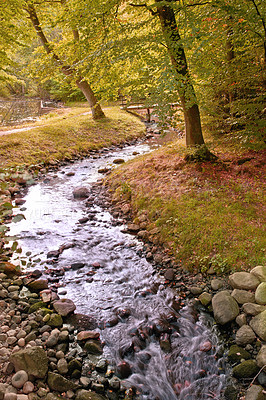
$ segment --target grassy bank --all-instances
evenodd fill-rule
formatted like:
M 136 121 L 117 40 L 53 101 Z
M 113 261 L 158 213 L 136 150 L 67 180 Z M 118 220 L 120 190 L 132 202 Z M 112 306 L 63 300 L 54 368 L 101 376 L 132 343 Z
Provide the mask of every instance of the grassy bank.
M 187 269 L 206 271 L 212 266 L 216 272 L 223 272 L 242 269 L 248 269 L 265 262 L 265 238 L 264 225 L 265 221 L 264 174 L 264 152 L 245 151 L 237 152 L 223 143 L 215 151 L 219 158 L 217 163 L 202 162 L 198 163 L 188 163 L 184 161 L 185 149 L 183 144 L 179 141 L 163 148 L 147 156 L 137 158 L 114 172 L 108 179 L 115 200 L 120 203 L 126 202 L 131 203 L 135 217 L 135 223 L 141 222 L 144 214 L 148 218 L 147 235 L 153 243 L 162 245 L 179 262 Z
M 10 134 L 1 136 L 0 153 L 0 163 L 1 167 L 6 167 L 25 164 L 28 165 L 42 163 L 47 163 L 72 157 L 76 155 L 82 155 L 91 150 L 106 147 L 126 141 L 142 135 L 144 132 L 144 126 L 139 120 L 116 107 L 105 108 L 107 119 L 95 122 L 92 119 L 87 107 L 73 107 L 65 113 L 60 114 L 52 113 L 42 117 L 42 120 L 30 126 L 30 130 Z

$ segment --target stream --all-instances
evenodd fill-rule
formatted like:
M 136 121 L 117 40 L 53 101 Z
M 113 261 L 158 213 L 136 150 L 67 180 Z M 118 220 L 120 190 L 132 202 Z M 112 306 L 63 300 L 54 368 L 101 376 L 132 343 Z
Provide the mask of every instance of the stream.
M 106 149 L 86 159 L 63 166 L 57 171 L 50 171 L 41 181 L 30 187 L 24 198 L 26 203 L 16 212 L 24 214 L 26 219 L 10 226 L 10 234 L 18 237 L 22 252 L 21 256 L 25 261 L 27 270 L 41 269 L 58 288 L 59 295 L 73 300 L 77 307 L 76 312 L 91 316 L 97 320 L 101 336 L 101 340 L 105 342 L 104 353 L 111 364 L 118 364 L 123 361 L 129 364 L 133 373 L 126 379 L 126 384 L 138 390 L 141 400 L 195 400 L 222 399 L 222 391 L 226 385 L 222 347 L 209 316 L 202 313 L 198 314 L 190 304 L 180 305 L 177 293 L 165 286 L 152 267 L 142 254 L 143 244 L 132 236 L 123 232 L 125 227 L 113 219 L 109 212 L 103 209 L 93 199 L 89 202 L 73 198 L 73 190 L 78 187 L 85 187 L 91 190 L 92 186 L 103 175 L 98 172 L 99 168 L 114 166 L 113 161 L 119 158 L 126 160 L 132 159 L 137 154 L 144 154 L 151 151 L 150 145 L 140 142 L 120 149 Z M 47 254 L 60 248 L 65 248 L 57 258 L 47 258 Z

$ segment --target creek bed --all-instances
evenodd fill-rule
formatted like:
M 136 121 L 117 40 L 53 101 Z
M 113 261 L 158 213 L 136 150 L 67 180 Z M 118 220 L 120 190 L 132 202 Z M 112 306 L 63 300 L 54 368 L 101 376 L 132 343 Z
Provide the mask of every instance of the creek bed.
M 102 339 L 105 343 L 105 355 L 111 364 L 123 366 L 122 376 L 127 377 L 124 384 L 136 388 L 142 400 L 193 400 L 222 399 L 222 393 L 226 385 L 222 347 L 214 330 L 210 318 L 203 314 L 198 314 L 191 304 L 182 304 L 176 292 L 164 285 L 142 253 L 143 244 L 130 235 L 123 232 L 124 226 L 116 222 L 108 212 L 98 205 L 93 186 L 102 175 L 97 170 L 112 166 L 115 159 L 131 159 L 137 154 L 143 154 L 151 151 L 151 147 L 143 142 L 120 149 L 104 150 L 100 154 L 62 167 L 57 171 L 51 171 L 39 182 L 30 188 L 24 198 L 26 202 L 21 209 L 26 219 L 11 225 L 10 235 L 17 235 L 22 251 L 21 258 L 26 264 L 26 270 L 41 269 L 48 276 L 51 284 L 57 286 L 59 295 L 73 300 L 77 307 L 77 312 L 96 318 Z M 89 201 L 73 198 L 73 190 L 78 187 L 85 187 L 91 192 Z M 64 249 L 57 257 L 46 257 L 58 248 Z M 126 368 L 131 368 L 128 374 Z

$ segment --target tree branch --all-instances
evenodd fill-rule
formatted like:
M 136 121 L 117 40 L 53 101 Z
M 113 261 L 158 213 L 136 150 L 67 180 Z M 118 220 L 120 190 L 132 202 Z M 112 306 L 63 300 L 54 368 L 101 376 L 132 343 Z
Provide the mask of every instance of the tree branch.
M 147 9 L 153 16 L 158 14 L 158 12 L 153 10 L 152 8 L 145 3 L 143 4 L 139 4 L 129 3 L 130 6 L 137 7 L 143 7 Z

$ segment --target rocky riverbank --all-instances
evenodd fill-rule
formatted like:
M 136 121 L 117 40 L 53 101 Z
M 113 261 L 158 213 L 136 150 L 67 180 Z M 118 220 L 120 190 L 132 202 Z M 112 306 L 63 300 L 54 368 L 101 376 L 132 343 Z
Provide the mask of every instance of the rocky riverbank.
M 86 315 L 74 314 L 75 305 L 71 300 L 65 299 L 60 300 L 56 292 L 48 288 L 47 279 L 35 279 L 40 275 L 37 270 L 26 276 L 8 276 L 4 273 L 0 273 L 0 400 L 34 400 L 45 399 L 49 400 L 68 399 L 84 400 L 121 399 L 131 399 L 131 389 L 127 390 L 121 379 L 125 378 L 128 373 L 126 364 L 117 365 L 117 371 L 118 376 L 114 374 L 114 370 L 102 354 L 104 345 L 101 341 L 96 321 Z

